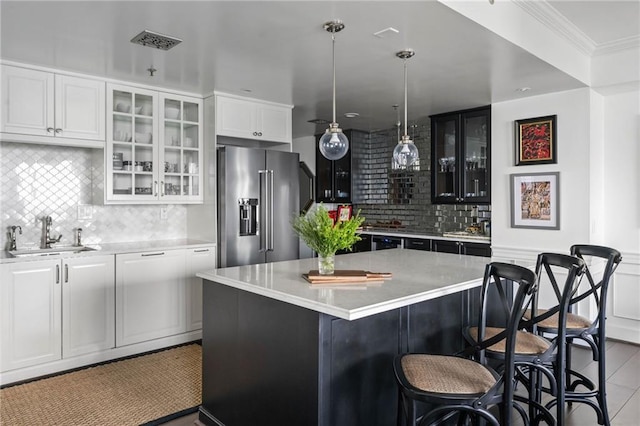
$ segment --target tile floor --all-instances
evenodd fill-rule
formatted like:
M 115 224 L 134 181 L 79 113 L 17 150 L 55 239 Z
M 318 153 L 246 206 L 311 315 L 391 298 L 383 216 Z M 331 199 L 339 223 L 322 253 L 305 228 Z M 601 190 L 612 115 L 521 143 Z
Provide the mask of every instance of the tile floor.
M 608 341 L 606 354 L 607 370 L 608 403 L 610 412 L 611 426 L 640 426 L 640 346 L 616 341 Z M 596 415 L 592 408 L 584 404 L 573 404 L 567 415 L 567 426 L 593 426 L 597 425 Z M 591 358 L 591 351 L 576 346 L 573 353 L 573 367 L 592 379 L 597 379 L 597 365 Z M 165 426 L 194 426 L 199 415 L 193 413 L 165 424 Z

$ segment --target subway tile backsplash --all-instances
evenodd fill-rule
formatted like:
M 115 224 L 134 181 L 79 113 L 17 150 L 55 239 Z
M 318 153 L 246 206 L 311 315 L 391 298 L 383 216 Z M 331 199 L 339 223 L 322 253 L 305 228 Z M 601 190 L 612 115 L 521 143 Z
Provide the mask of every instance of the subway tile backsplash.
M 472 215 L 474 205 L 431 205 L 431 195 L 430 148 L 431 134 L 430 122 L 410 126 L 409 133 L 419 151 L 420 163 L 416 170 L 408 172 L 398 172 L 391 170 L 392 151 L 398 142 L 398 135 L 396 129 L 377 131 L 367 134 L 367 137 L 354 141 L 353 152 L 354 205 L 366 219 L 366 223 L 387 222 L 391 220 L 399 220 L 406 228 L 417 232 L 436 233 L 463 231 L 476 220 Z M 491 220 L 491 206 L 478 206 L 477 212 L 478 220 Z
M 185 205 L 104 205 L 102 199 L 94 200 L 93 195 L 95 187 L 104 187 L 104 166 L 103 151 L 81 148 L 2 142 L 0 146 L 0 202 L 1 210 L 0 225 L 3 231 L 0 241 L 3 247 L 7 248 L 9 227 L 16 225 L 21 226 L 23 233 L 18 236 L 18 248 L 36 247 L 40 245 L 42 233 L 42 217 L 49 215 L 53 218 L 53 232 L 62 234 L 61 245 L 72 245 L 74 229 L 83 228 L 83 244 L 92 244 L 185 238 L 187 213 Z M 160 207 L 167 208 L 167 219 L 160 219 Z

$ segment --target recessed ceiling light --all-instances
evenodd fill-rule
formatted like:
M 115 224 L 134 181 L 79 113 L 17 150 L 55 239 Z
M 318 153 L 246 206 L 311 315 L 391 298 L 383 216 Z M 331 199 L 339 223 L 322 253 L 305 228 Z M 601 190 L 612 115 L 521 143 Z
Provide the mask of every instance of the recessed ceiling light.
M 308 120 L 309 123 L 311 123 L 319 125 L 329 124 L 331 122 L 325 119 L 311 119 L 313 120 Z
M 521 87 L 516 89 L 517 92 L 526 92 L 531 90 L 531 87 Z
M 392 27 L 388 27 L 388 28 L 383 29 L 372 34 L 374 35 L 374 36 L 379 38 L 383 38 L 388 35 L 394 35 L 399 33 L 399 30 L 396 29 Z
M 359 113 L 355 112 L 349 112 L 344 114 L 344 117 L 349 118 L 354 118 L 359 116 Z

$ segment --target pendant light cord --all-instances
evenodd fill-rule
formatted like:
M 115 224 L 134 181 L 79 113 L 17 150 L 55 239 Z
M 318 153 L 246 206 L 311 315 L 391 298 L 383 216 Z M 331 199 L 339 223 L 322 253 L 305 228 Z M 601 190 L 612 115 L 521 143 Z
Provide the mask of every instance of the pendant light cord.
M 332 46 L 333 68 L 333 123 L 336 123 L 336 88 L 335 57 L 335 32 L 332 32 Z
M 404 62 L 404 135 L 407 136 L 407 60 L 405 57 Z

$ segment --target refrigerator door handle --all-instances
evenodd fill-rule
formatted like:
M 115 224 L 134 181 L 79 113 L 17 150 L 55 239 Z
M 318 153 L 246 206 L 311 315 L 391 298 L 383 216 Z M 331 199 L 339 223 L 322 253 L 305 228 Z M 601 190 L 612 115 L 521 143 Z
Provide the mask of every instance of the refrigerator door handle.
M 267 175 L 269 170 L 259 170 L 259 181 L 260 185 L 259 192 L 259 223 L 261 224 L 261 228 L 259 232 L 259 252 L 264 252 L 268 251 L 268 237 L 271 230 L 270 225 L 271 221 L 268 219 L 269 209 L 267 203 L 269 199 L 269 194 L 267 182 L 268 182 Z
M 274 171 L 269 169 L 268 174 L 268 201 L 269 205 L 267 207 L 268 211 L 269 229 L 267 242 L 268 246 L 267 247 L 269 251 L 274 251 L 274 240 L 273 236 L 274 224 Z

